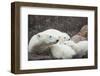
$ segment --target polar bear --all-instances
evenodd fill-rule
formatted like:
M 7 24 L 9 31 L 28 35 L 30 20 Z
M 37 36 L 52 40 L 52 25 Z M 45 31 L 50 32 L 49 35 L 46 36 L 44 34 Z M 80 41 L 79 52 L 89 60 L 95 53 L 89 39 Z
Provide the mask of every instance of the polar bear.
M 33 36 L 29 42 L 29 48 L 28 46 L 29 52 L 39 52 L 40 53 L 47 49 L 50 45 L 57 43 L 59 41 L 58 38 L 50 34 L 46 34 L 46 33 L 41 32 Z
M 41 52 L 44 50 L 46 50 L 49 46 L 58 42 L 60 37 L 65 37 L 63 38 L 68 39 L 71 37 L 65 33 L 59 31 L 55 29 L 49 29 L 47 30 L 46 30 L 37 34 L 33 36 L 32 37 L 30 41 L 29 42 L 29 52 L 33 52 L 33 50 L 35 50 Z
M 69 46 L 65 45 L 62 40 L 61 38 L 58 43 L 51 46 L 51 52 L 54 58 L 63 59 L 72 59 L 73 56 L 77 54 L 76 53 L 74 50 L 75 49 L 73 49 Z
M 76 53 L 76 56 L 80 58 L 87 54 L 88 52 L 88 41 L 81 41 L 77 43 L 73 42 L 75 41 L 69 40 L 71 41 L 65 41 L 64 44 L 68 46 L 72 47 L 72 49 L 74 49 Z

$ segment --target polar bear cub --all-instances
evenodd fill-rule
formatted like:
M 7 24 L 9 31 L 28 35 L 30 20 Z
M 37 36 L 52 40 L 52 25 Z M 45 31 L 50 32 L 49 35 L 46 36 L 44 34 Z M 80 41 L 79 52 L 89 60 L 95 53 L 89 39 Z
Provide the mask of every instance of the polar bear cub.
M 87 54 L 88 50 L 88 41 L 81 41 L 77 43 L 75 43 L 75 42 L 71 40 L 69 41 L 64 42 L 65 45 L 72 47 L 72 49 L 74 49 L 76 53 L 77 57 L 81 57 Z
M 67 59 L 71 59 L 75 54 L 76 56 L 76 52 L 73 50 L 75 49 L 73 49 L 69 46 L 65 45 L 63 41 L 62 40 L 64 39 L 61 38 L 58 43 L 51 46 L 51 52 L 54 58 Z

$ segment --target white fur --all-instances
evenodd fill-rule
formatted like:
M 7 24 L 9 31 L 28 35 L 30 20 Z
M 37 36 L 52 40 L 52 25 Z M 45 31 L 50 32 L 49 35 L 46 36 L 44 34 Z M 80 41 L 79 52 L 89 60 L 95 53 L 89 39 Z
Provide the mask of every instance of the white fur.
M 29 42 L 29 52 L 31 52 L 33 50 L 40 50 L 38 51 L 43 50 L 44 50 L 48 48 L 50 46 L 48 45 L 55 44 L 56 41 L 60 39 L 58 38 L 65 37 L 67 38 L 65 39 L 69 39 L 70 37 L 68 34 L 61 32 L 55 29 L 49 29 L 47 30 L 46 30 L 37 34 L 33 36 L 32 37 L 30 41 Z M 48 37 L 51 36 L 51 38 Z M 39 38 L 39 36 L 40 36 L 40 37 Z
M 75 52 L 70 46 L 64 45 L 62 41 L 60 40 L 58 43 L 51 46 L 51 52 L 54 58 L 58 58 L 67 59 L 71 59 L 76 53 Z M 61 42 L 60 43 L 60 41 L 61 41 Z
M 76 44 L 78 45 L 81 52 L 80 53 L 79 52 L 80 56 L 84 56 L 88 51 L 88 41 L 81 41 Z
M 43 33 L 48 34 L 50 34 L 58 38 L 62 38 L 61 37 L 65 39 L 65 40 L 69 40 L 70 38 L 70 36 L 66 33 L 59 31 L 55 29 L 49 29 L 45 31 L 43 31 Z
M 48 29 L 48 30 L 41 32 L 33 36 L 32 37 L 29 43 L 29 52 L 36 52 L 41 53 L 45 51 L 46 49 L 51 48 L 52 55 L 56 58 L 72 58 L 72 57 L 75 53 L 73 49 L 71 47 L 67 46 L 64 46 L 66 45 L 60 43 L 64 43 L 62 42 L 66 41 L 70 39 L 70 36 L 66 33 L 61 32 L 55 29 Z M 61 40 L 58 42 L 57 44 L 57 40 Z
M 74 49 L 76 53 L 76 55 L 78 55 L 80 57 L 84 56 L 88 51 L 88 41 L 81 41 L 77 43 L 74 42 L 70 40 L 71 41 L 67 41 L 63 43 L 66 44 L 68 46 L 72 47 L 72 49 Z
M 31 40 L 29 42 L 29 52 L 33 52 L 31 51 L 36 50 L 42 52 L 42 51 L 47 49 L 50 45 L 55 44 L 57 41 L 59 39 L 54 36 L 50 34 L 46 34 L 42 32 L 37 34 L 33 36 L 32 36 Z

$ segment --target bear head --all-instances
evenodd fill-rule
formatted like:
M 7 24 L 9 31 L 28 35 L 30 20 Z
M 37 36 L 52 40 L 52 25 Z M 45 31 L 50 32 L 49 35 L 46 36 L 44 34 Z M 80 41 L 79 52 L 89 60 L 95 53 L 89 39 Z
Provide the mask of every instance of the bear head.
M 38 35 L 37 33 L 37 38 L 41 43 L 45 45 L 50 45 L 55 44 L 60 40 L 52 34 L 40 33 Z

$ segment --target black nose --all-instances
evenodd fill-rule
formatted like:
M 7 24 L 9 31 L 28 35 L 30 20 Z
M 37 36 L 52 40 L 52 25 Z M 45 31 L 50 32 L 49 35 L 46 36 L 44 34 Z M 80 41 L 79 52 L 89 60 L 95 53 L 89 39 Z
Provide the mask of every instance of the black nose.
M 57 43 L 59 40 L 56 40 Z

